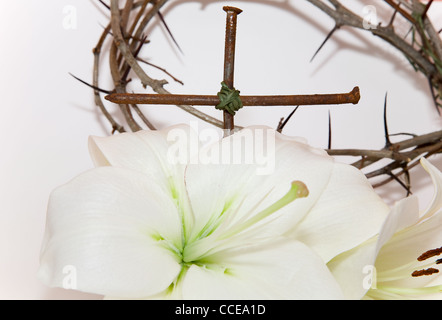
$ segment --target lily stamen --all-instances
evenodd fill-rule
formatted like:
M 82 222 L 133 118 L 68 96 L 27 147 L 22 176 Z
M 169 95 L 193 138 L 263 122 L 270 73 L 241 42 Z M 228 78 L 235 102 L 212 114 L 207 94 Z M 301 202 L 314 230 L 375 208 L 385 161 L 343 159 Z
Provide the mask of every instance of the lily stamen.
M 309 191 L 307 187 L 303 182 L 299 181 L 293 181 L 290 189 L 282 198 L 271 205 L 253 217 L 249 219 L 243 223 L 239 225 L 228 233 L 224 235 L 222 239 L 229 237 L 235 234 L 237 234 L 253 225 L 274 213 L 292 202 L 297 199 L 306 197 L 309 195 Z
M 412 273 L 412 277 L 429 276 L 439 273 L 439 270 L 434 268 L 429 268 L 427 269 L 419 270 L 415 271 Z
M 429 259 L 433 257 L 438 256 L 442 254 L 442 247 L 435 249 L 429 250 L 425 252 L 416 259 L 421 262 Z M 432 268 L 417 270 L 412 273 L 412 277 L 431 276 L 431 275 L 439 273 L 439 270 L 435 268 L 431 267 Z M 441 264 L 442 260 L 442 259 L 439 259 L 434 262 L 430 265 L 437 264 Z
M 442 286 L 440 285 L 414 288 L 405 288 L 390 285 L 391 281 L 405 280 L 411 276 L 412 278 L 425 277 L 430 277 L 440 273 L 439 269 L 433 267 L 436 265 L 442 263 L 442 258 L 435 261 L 428 260 L 431 258 L 442 254 L 442 248 L 429 250 L 420 255 L 416 260 L 392 269 L 381 272 L 377 278 L 379 284 L 375 290 L 371 290 L 369 294 L 370 297 L 384 299 L 388 298 L 391 299 L 404 299 L 408 297 L 438 293 L 442 293 Z M 419 268 L 418 271 L 414 269 Z
M 437 249 L 429 250 L 427 251 L 417 258 L 418 261 L 424 261 L 433 257 L 438 256 L 442 254 L 442 247 Z
M 290 189 L 284 196 L 274 203 L 254 216 L 243 222 L 238 224 L 229 230 L 223 230 L 223 225 L 219 225 L 218 229 L 223 231 L 222 233 L 215 233 L 215 232 L 204 238 L 200 238 L 192 243 L 188 243 L 184 249 L 183 254 L 183 260 L 186 262 L 193 262 L 201 259 L 206 256 L 224 249 L 235 240 L 251 227 L 260 221 L 268 217 L 274 213 L 297 199 L 307 197 L 309 193 L 307 186 L 302 181 L 293 181 Z

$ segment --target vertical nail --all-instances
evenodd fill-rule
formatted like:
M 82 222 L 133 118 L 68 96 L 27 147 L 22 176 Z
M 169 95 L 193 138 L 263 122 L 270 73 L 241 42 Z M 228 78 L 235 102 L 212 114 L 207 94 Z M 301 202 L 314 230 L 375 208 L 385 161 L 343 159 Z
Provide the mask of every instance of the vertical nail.
M 225 50 L 224 73 L 224 82 L 230 89 L 234 89 L 234 73 L 235 51 L 236 39 L 237 19 L 237 15 L 241 13 L 243 10 L 234 7 L 226 6 L 222 9 L 227 13 L 226 26 Z M 234 118 L 231 114 L 224 110 L 224 125 L 225 135 L 230 135 L 230 131 L 234 129 Z

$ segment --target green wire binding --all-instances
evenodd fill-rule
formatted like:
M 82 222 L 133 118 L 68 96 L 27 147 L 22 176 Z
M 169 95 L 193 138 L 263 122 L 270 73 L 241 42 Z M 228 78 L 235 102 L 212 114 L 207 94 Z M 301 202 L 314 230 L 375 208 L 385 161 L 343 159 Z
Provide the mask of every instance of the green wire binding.
M 231 89 L 223 82 L 221 83 L 222 87 L 221 90 L 217 95 L 220 100 L 220 102 L 216 107 L 216 109 L 225 111 L 229 112 L 232 116 L 234 116 L 236 111 L 237 111 L 243 107 L 243 104 L 241 100 L 239 95 L 240 91 L 233 89 L 235 88 Z

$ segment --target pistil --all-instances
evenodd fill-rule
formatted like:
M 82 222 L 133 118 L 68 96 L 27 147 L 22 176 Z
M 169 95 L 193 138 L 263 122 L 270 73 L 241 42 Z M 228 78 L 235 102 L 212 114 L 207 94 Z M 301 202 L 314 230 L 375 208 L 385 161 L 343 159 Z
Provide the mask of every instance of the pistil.
M 195 263 L 202 259 L 206 256 L 222 250 L 238 240 L 236 236 L 251 228 L 259 222 L 286 206 L 297 199 L 307 197 L 309 193 L 307 186 L 301 181 L 292 182 L 290 190 L 280 199 L 265 209 L 247 220 L 229 229 L 223 229 L 222 224 L 227 222 L 223 221 L 217 226 L 218 231 L 224 230 L 222 232 L 212 233 L 208 236 L 204 238 L 200 238 L 186 245 L 183 251 L 183 261 L 187 263 Z
M 228 233 L 219 239 L 224 239 L 239 233 L 244 230 L 249 228 L 270 215 L 281 209 L 295 200 L 300 198 L 304 198 L 308 196 L 309 192 L 307 186 L 303 182 L 299 181 L 292 181 L 291 188 L 288 193 L 284 195 L 281 199 L 277 201 L 253 217 L 249 219 L 243 223 L 239 225 Z

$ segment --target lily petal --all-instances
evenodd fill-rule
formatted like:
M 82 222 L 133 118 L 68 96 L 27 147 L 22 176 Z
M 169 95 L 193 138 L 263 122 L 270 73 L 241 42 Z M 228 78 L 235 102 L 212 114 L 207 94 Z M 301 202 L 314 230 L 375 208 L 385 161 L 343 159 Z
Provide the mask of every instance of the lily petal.
M 326 186 L 333 167 L 333 159 L 322 150 L 313 148 L 294 139 L 289 139 L 266 127 L 249 127 L 202 150 L 202 154 L 219 154 L 231 162 L 189 164 L 185 174 L 186 186 L 195 217 L 195 231 L 199 232 L 218 219 L 222 220 L 232 226 L 252 217 L 276 202 L 288 192 L 293 181 L 302 181 L 308 188 L 310 192 L 308 197 L 293 202 L 280 209 L 269 219 L 261 221 L 265 224 L 272 220 L 271 227 L 266 225 L 266 236 L 280 234 L 295 226 L 313 206 L 321 195 Z M 235 159 L 229 155 L 242 155 L 242 158 Z M 263 150 L 263 145 L 267 146 L 267 150 Z M 269 170 L 264 172 L 264 168 Z
M 328 264 L 334 275 L 344 290 L 346 297 L 360 299 L 365 291 L 365 287 L 357 285 L 370 275 L 358 272 L 367 267 L 376 266 L 376 273 L 390 273 L 394 269 L 397 276 L 400 272 L 409 272 L 400 276 L 400 280 L 387 282 L 389 286 L 403 288 L 415 288 L 422 287 L 433 281 L 435 277 L 412 277 L 413 266 L 409 264 L 415 262 L 415 269 L 423 269 L 427 267 L 419 268 L 417 257 L 429 250 L 439 248 L 442 241 L 442 234 L 439 230 L 442 226 L 442 213 L 441 192 L 442 180 L 440 171 L 425 159 L 421 159 L 421 163 L 431 176 L 435 187 L 433 200 L 424 215 L 420 218 L 418 200 L 414 195 L 397 202 L 388 216 L 378 236 L 358 247 L 337 257 Z
M 424 168 L 430 175 L 434 185 L 435 189 L 434 193 L 433 198 L 429 207 L 425 212 L 422 218 L 423 219 L 429 218 L 437 212 L 442 210 L 442 172 L 439 170 L 425 158 L 421 158 L 420 162 Z
M 440 248 L 442 243 L 442 234 L 440 231 L 442 227 L 442 214 L 437 214 L 418 224 L 403 230 L 395 234 L 393 238 L 384 245 L 380 251 L 377 260 L 377 267 L 381 270 L 390 270 L 413 261 L 416 261 L 416 269 L 424 269 L 418 267 L 417 258 L 424 253 L 432 249 Z M 400 285 L 411 288 L 420 287 L 435 279 L 432 277 L 421 277 L 415 278 L 410 275 L 406 280 L 402 280 Z
M 387 218 L 379 234 L 379 237 L 374 237 L 363 244 L 338 256 L 328 263 L 329 268 L 340 285 L 347 299 L 354 299 L 358 300 L 362 298 L 370 288 L 369 282 L 376 281 L 375 275 L 379 265 L 375 265 L 378 253 L 381 249 L 392 237 L 396 232 L 406 226 L 413 224 L 418 218 L 418 205 L 416 197 L 410 197 L 402 200 L 395 204 Z M 392 252 L 395 256 L 400 255 L 404 252 L 401 250 L 396 252 Z
M 295 238 L 303 242 L 318 253 L 326 262 L 343 252 L 355 247 L 378 234 L 388 214 L 390 209 L 374 191 L 371 185 L 361 171 L 349 165 L 335 163 L 328 184 L 322 193 L 318 201 L 305 218 L 292 233 Z
M 195 265 L 190 268 L 184 278 L 182 287 L 184 299 L 227 299 L 231 300 L 256 299 L 339 299 L 343 298 L 341 290 L 320 258 L 304 244 L 285 238 L 281 238 L 264 245 L 249 245 L 216 254 L 209 259 L 216 264 L 218 260 L 225 268 L 220 270 L 220 268 L 200 267 Z
M 418 200 L 414 199 L 413 203 L 409 205 L 410 200 L 402 200 L 400 203 L 407 201 L 396 220 L 400 221 L 395 233 L 391 239 L 382 232 L 379 238 L 379 251 L 377 268 L 381 270 L 391 270 L 400 266 L 417 260 L 420 255 L 429 250 L 439 248 L 442 243 L 442 234 L 440 230 L 442 226 L 442 173 L 426 159 L 422 158 L 421 163 L 425 169 L 431 176 L 435 189 L 433 198 L 429 207 L 420 218 Z M 408 277 L 406 281 L 403 280 L 401 284 L 412 288 L 422 286 L 430 282 L 434 278 L 430 277 Z M 390 216 L 388 221 L 393 220 Z
M 176 206 L 171 198 L 141 173 L 129 169 L 104 167 L 90 170 L 57 189 L 52 193 L 49 201 L 46 232 L 41 257 L 39 276 L 47 285 L 63 287 L 66 275 L 64 273 L 66 266 L 72 266 L 76 274 L 76 289 L 93 293 L 126 298 L 149 296 L 165 290 L 173 281 L 182 269 L 174 253 L 167 247 L 165 242 L 180 243 L 181 226 Z
M 133 133 L 125 133 L 116 135 L 109 137 L 97 137 L 93 136 L 89 138 L 89 150 L 93 161 L 96 166 L 110 166 L 121 167 L 138 171 L 148 175 L 150 180 L 154 183 L 167 188 L 171 188 L 170 184 L 175 182 L 182 178 L 185 166 L 193 155 L 198 152 L 198 147 L 199 143 L 195 133 L 192 128 L 186 125 L 176 125 L 163 130 L 151 131 L 141 131 Z

